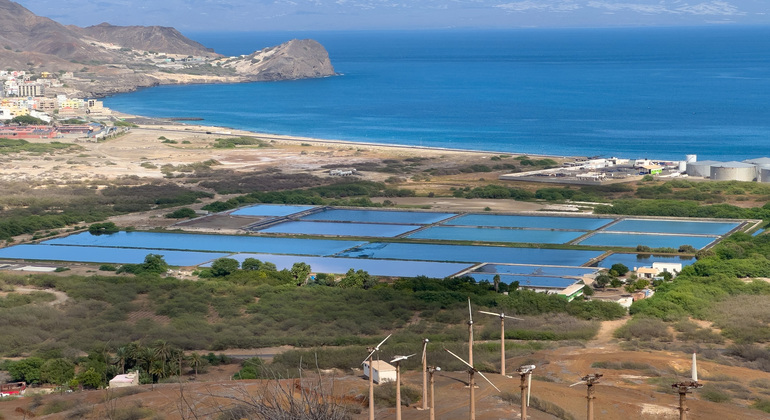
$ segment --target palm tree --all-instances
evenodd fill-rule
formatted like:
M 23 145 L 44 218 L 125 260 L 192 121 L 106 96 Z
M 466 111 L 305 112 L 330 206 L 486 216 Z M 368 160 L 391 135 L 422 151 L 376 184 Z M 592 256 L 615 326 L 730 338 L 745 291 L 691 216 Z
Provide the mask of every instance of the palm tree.
M 171 355 L 169 360 L 173 360 L 177 362 L 178 371 L 178 375 L 181 379 L 182 371 L 182 365 L 185 360 L 186 360 L 184 353 L 181 349 L 176 348 L 172 348 Z
M 137 364 L 141 366 L 145 372 L 149 373 L 152 363 L 156 360 L 155 355 L 153 349 L 146 347 L 138 347 L 136 355 Z
M 201 367 L 203 363 L 204 358 L 203 360 L 202 356 L 195 352 L 188 356 L 188 362 L 190 366 L 194 369 L 196 379 L 197 379 L 198 371 L 199 367 Z
M 163 371 L 163 376 L 166 376 L 166 362 L 172 358 L 173 354 L 173 349 L 171 345 L 167 342 L 163 340 L 158 340 L 154 342 L 152 349 L 153 348 L 154 355 L 161 363 Z
M 122 375 L 125 373 L 125 368 L 128 356 L 129 349 L 125 346 L 121 346 L 116 351 L 116 362 L 120 369 Z
M 165 374 L 165 369 L 162 364 L 157 361 L 157 360 L 152 363 L 148 372 L 153 378 L 153 383 L 157 383 L 159 379 L 163 378 Z

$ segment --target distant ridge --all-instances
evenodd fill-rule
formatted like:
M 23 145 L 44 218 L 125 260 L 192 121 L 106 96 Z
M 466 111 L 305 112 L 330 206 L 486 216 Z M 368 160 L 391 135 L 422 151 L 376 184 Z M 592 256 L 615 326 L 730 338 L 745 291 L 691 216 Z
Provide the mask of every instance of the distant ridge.
M 50 89 L 47 94 L 66 93 L 71 96 L 103 96 L 163 84 L 212 83 L 233 83 L 249 81 L 268 81 L 323 77 L 335 74 L 327 52 L 321 44 L 312 40 L 294 40 L 241 57 L 224 57 L 199 43 L 187 38 L 174 28 L 157 26 L 116 26 L 106 23 L 84 28 L 63 25 L 45 17 L 38 16 L 17 3 L 7 0 L 0 0 L 0 59 L 3 69 L 25 70 L 35 73 L 46 71 L 57 73 L 72 72 L 66 92 L 60 92 Z
M 148 51 L 153 50 L 173 54 L 182 54 L 200 56 L 215 57 L 220 56 L 212 50 L 197 42 L 187 38 L 174 28 L 157 26 L 115 26 L 105 22 L 101 24 L 84 28 L 70 26 L 76 31 L 86 36 L 105 42 L 109 42 L 128 48 Z

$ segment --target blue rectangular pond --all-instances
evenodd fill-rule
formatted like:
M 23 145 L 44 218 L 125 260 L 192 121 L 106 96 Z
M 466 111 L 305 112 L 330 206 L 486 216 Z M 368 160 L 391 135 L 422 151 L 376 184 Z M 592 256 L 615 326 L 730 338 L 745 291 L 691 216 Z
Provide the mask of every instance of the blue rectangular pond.
M 394 211 L 372 210 L 331 209 L 303 217 L 300 220 L 311 221 L 329 221 L 348 222 L 373 223 L 414 224 L 422 224 L 422 225 L 435 223 L 456 215 L 451 213 L 418 212 L 412 211 Z
M 383 224 L 367 223 L 325 222 L 301 221 L 289 221 L 269 227 L 259 231 L 266 233 L 293 234 L 341 236 L 376 237 L 394 237 L 409 232 L 418 228 L 418 226 L 412 225 Z
M 602 251 L 544 249 L 530 248 L 518 248 L 487 246 L 424 244 L 390 243 L 375 243 L 362 245 L 339 254 L 345 257 L 405 260 L 442 261 L 478 263 L 487 262 L 500 263 L 541 264 L 573 266 L 579 266 L 601 255 Z
M 580 277 L 597 272 L 597 268 L 575 267 L 560 267 L 548 266 L 526 265 L 512 265 L 490 264 L 486 264 L 473 271 L 473 273 L 507 274 L 520 275 L 548 276 L 555 277 Z
M 679 220 L 657 220 L 635 219 L 625 219 L 605 229 L 606 231 L 629 232 L 652 233 L 689 234 L 718 235 L 722 235 L 739 226 L 738 222 L 687 221 Z
M 152 248 L 179 250 L 236 252 L 244 252 L 310 255 L 331 255 L 365 243 L 356 241 L 286 238 L 274 238 L 251 236 L 170 233 L 160 232 L 121 232 L 115 234 L 95 235 L 86 232 L 46 241 L 42 244 L 59 245 L 75 245 L 101 247 Z
M 232 215 L 245 216 L 281 217 L 309 210 L 318 206 L 310 205 L 286 205 L 264 204 L 259 204 L 239 209 L 231 213 Z
M 712 237 L 677 235 L 634 234 L 616 233 L 607 233 L 599 232 L 589 237 L 578 243 L 580 245 L 635 248 L 639 245 L 647 246 L 653 248 L 660 248 L 665 247 L 677 249 L 682 245 L 690 245 L 697 249 L 701 249 L 717 239 L 718 238 Z
M 467 214 L 451 220 L 444 225 L 460 226 L 514 227 L 525 228 L 559 229 L 580 230 L 586 231 L 595 230 L 615 220 L 610 218 L 582 217 L 535 216 L 505 215 L 483 214 Z
M 237 254 L 229 257 L 236 259 L 241 262 L 247 258 L 253 258 L 275 264 L 278 269 L 290 269 L 294 263 L 303 262 L 310 265 L 312 272 L 319 273 L 325 273 L 344 274 L 350 269 L 367 271 L 371 275 L 379 276 L 410 277 L 423 275 L 431 277 L 442 278 L 450 276 L 469 268 L 468 264 L 416 261 L 402 261 L 324 257 L 308 257 L 265 254 Z
M 676 263 L 681 263 L 683 267 L 692 264 L 697 260 L 693 257 L 662 255 L 640 254 L 613 253 L 598 263 L 598 267 L 606 268 L 610 268 L 615 264 L 620 263 L 632 270 L 636 267 L 651 266 L 653 262 Z
M 193 266 L 227 256 L 227 253 L 218 253 L 156 249 L 147 248 L 141 249 L 76 246 L 67 246 L 22 244 L 6 248 L 0 249 L 0 258 L 7 259 L 21 259 L 47 261 L 85 262 L 92 263 L 138 264 L 143 262 L 147 254 L 160 254 L 168 264 L 174 266 Z
M 409 238 L 416 239 L 455 240 L 469 241 L 492 242 L 521 243 L 562 244 L 580 237 L 585 232 L 546 230 L 530 230 L 499 228 L 468 227 L 434 226 L 408 236 Z
M 520 287 L 553 288 L 563 289 L 577 282 L 578 280 L 570 278 L 539 276 L 505 275 L 500 275 L 500 281 L 503 283 L 510 284 L 515 281 L 519 282 Z M 485 281 L 493 283 L 494 274 L 476 273 L 472 273 L 468 275 L 473 278 L 478 282 Z

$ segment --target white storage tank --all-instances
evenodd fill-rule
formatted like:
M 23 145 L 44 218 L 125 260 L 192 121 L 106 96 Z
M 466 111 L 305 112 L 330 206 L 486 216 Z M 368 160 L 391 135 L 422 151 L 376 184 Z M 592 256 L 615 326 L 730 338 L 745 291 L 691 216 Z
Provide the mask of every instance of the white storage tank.
M 761 182 L 770 182 L 770 167 L 760 167 L 758 180 Z
M 713 180 L 726 181 L 755 181 L 757 177 L 757 166 L 752 164 L 734 161 L 730 162 L 720 163 L 711 166 L 710 178 Z
M 693 163 L 697 161 L 697 155 L 693 154 L 687 154 L 686 157 L 685 161 L 689 164 L 689 163 Z
M 704 177 L 709 177 L 711 173 L 711 166 L 713 165 L 722 163 L 723 162 L 714 161 L 706 160 L 708 161 L 692 162 L 688 162 L 687 165 L 686 172 L 689 176 Z
M 766 157 L 762 157 L 760 158 L 756 158 L 745 160 L 742 162 L 752 164 L 757 166 L 757 181 L 764 182 L 770 182 L 770 177 L 768 177 L 769 173 L 763 173 L 762 169 L 770 168 L 770 158 Z

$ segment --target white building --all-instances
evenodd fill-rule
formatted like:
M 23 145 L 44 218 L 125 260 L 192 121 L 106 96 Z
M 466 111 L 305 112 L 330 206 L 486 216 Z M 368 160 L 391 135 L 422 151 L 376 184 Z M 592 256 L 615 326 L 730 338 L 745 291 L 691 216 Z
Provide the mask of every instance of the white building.
M 371 361 L 373 369 L 373 374 L 372 378 L 373 382 L 380 384 L 384 382 L 396 381 L 396 368 L 388 363 L 383 361 L 377 360 Z M 363 363 L 364 369 L 364 374 L 368 379 L 369 375 L 369 359 Z
M 136 371 L 125 374 L 118 375 L 109 381 L 109 388 L 115 388 L 135 386 L 139 385 L 139 373 L 140 372 Z

